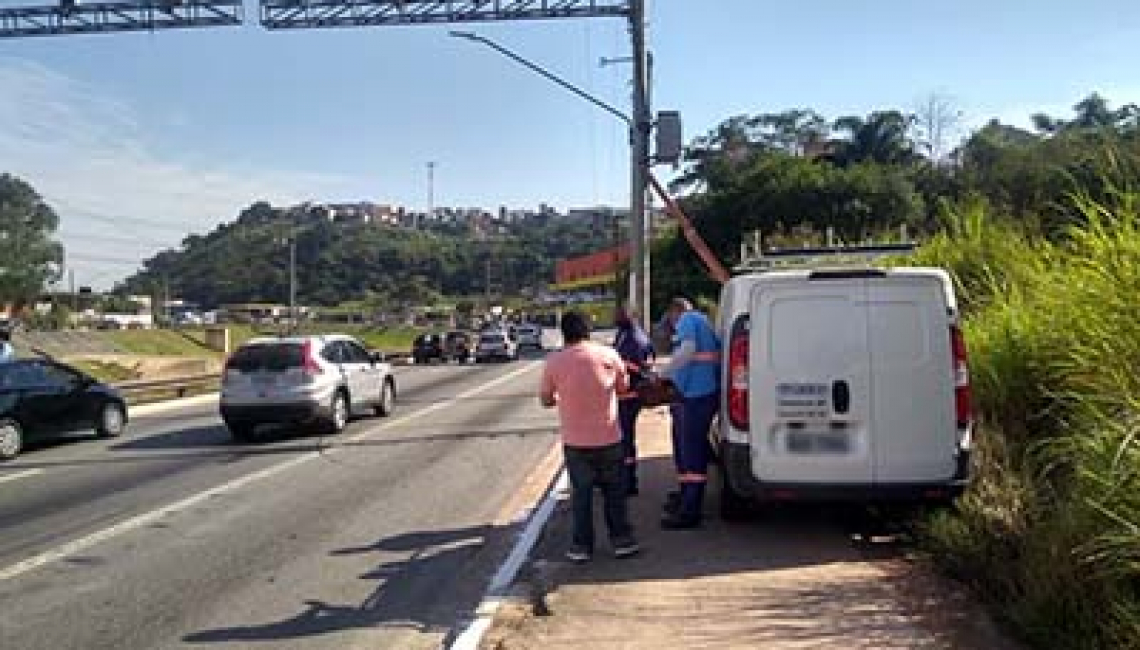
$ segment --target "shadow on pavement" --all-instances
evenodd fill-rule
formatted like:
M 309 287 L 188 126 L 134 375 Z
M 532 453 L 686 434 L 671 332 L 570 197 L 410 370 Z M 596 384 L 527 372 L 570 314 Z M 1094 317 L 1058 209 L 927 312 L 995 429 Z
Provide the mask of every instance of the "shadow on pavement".
M 512 539 L 513 527 L 484 526 L 401 534 L 358 547 L 334 550 L 330 554 L 333 563 L 336 558 L 376 555 L 382 556 L 403 555 L 400 560 L 380 562 L 359 578 L 375 583 L 376 587 L 362 602 L 344 604 L 305 600 L 297 613 L 289 618 L 263 623 L 200 631 L 183 637 L 185 643 L 222 643 L 299 639 L 354 629 L 396 628 L 446 635 L 480 603 L 493 563 L 482 561 L 488 576 L 478 575 L 479 561 L 504 554 Z

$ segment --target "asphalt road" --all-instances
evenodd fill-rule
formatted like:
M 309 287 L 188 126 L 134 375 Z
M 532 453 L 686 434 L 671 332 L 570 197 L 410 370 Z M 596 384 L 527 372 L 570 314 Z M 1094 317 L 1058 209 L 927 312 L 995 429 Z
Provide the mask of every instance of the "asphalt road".
M 555 440 L 555 419 L 534 398 L 540 363 L 531 359 L 510 364 L 400 368 L 400 395 L 394 416 L 357 421 L 335 437 L 295 437 L 248 445 L 232 443 L 210 403 L 135 418 L 127 435 L 114 441 L 72 441 L 36 448 L 0 467 L 0 647 L 16 649 L 142 649 L 184 647 L 364 648 L 436 648 L 477 604 L 493 572 L 509 551 L 518 527 L 498 523 L 526 475 L 548 454 Z

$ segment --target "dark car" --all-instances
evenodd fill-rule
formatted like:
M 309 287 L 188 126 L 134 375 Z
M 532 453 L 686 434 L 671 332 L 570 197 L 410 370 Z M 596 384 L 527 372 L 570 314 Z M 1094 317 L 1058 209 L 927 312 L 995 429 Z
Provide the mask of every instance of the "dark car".
M 444 341 L 444 353 L 445 359 L 452 360 L 459 362 L 464 362 L 474 357 L 474 341 L 472 335 L 467 332 L 459 331 L 451 331 L 446 334 Z
M 116 437 L 124 431 L 128 418 L 126 403 L 116 390 L 71 367 L 48 360 L 18 360 L 0 364 L 0 460 L 14 458 L 28 441 L 92 430 L 102 437 Z
M 438 334 L 432 333 L 426 333 L 420 335 L 414 340 L 412 350 L 412 359 L 415 364 L 427 363 L 433 360 L 445 360 L 443 337 Z

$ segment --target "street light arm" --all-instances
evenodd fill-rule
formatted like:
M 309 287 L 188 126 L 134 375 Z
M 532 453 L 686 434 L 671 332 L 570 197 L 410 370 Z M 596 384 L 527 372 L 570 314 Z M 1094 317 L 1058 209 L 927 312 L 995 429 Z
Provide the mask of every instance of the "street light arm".
M 450 31 L 450 36 L 480 43 L 487 46 L 586 100 L 620 119 L 632 128 L 633 122 L 631 118 L 620 110 L 597 98 L 567 81 L 531 62 L 489 39 L 472 32 Z

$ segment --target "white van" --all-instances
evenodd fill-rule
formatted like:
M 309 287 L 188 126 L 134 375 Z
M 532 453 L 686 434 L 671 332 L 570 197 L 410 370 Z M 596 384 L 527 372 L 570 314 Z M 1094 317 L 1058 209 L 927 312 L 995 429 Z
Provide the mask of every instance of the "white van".
M 962 493 L 968 479 L 972 424 L 967 364 L 951 280 L 945 271 L 931 268 L 779 270 L 736 276 L 726 283 L 721 296 L 718 327 L 726 347 L 721 415 L 712 436 L 724 469 L 722 512 L 728 519 L 740 515 L 749 501 L 802 500 L 947 503 Z

